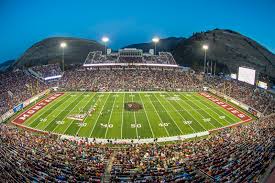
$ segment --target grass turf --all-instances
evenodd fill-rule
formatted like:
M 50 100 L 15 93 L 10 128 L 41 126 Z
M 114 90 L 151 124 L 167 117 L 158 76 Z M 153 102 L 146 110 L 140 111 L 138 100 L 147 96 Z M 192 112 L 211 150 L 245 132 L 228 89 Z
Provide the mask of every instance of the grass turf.
M 62 134 L 84 137 L 112 139 L 156 138 L 171 136 L 185 135 L 209 130 L 233 124 L 241 121 L 241 120 L 218 105 L 198 94 L 194 92 L 128 92 L 122 93 L 108 92 L 104 93 L 80 92 L 66 92 L 64 95 L 52 102 L 36 113 L 32 117 L 25 121 L 23 125 L 37 129 Z M 93 106 L 96 110 L 84 119 L 83 123 L 73 119 L 68 118 L 69 115 L 73 115 L 87 113 Z M 134 102 L 142 105 L 142 109 L 135 111 L 130 111 L 125 109 L 125 103 Z

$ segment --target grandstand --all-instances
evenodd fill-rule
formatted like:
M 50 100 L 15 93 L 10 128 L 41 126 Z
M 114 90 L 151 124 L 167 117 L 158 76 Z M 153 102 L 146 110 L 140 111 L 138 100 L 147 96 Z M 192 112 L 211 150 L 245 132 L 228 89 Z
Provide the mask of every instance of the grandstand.
M 0 75 L 0 112 L 1 116 L 0 135 L 0 182 L 7 182 L 262 182 L 274 163 L 275 109 L 275 98 L 273 94 L 256 85 L 247 83 L 252 78 L 246 78 L 242 81 L 221 76 L 212 75 L 208 76 L 178 65 L 170 52 L 160 52 L 156 55 L 132 48 L 125 48 L 115 52 L 107 52 L 107 56 L 100 51 L 91 51 L 81 66 L 73 66 L 69 69 L 62 72 L 58 64 L 53 64 L 37 66 Z
M 131 48 L 124 48 L 126 49 L 121 49 L 117 52 L 106 54 L 108 55 L 104 55 L 103 56 L 102 51 L 94 51 L 89 53 L 85 61 L 83 66 L 85 67 L 96 66 L 100 66 L 121 65 L 119 66 L 127 65 L 132 64 L 130 65 L 141 66 L 148 66 L 169 67 L 179 67 L 173 57 L 171 53 L 167 52 L 160 52 L 156 55 L 149 53 L 143 53 L 143 51 L 139 49 Z

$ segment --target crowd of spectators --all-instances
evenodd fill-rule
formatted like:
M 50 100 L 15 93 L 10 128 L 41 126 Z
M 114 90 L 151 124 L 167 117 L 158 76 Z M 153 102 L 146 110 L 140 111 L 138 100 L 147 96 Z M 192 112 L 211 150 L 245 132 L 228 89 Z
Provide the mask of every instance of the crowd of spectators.
M 66 182 L 100 182 L 101 176 L 103 176 L 107 161 L 112 151 L 105 145 L 95 145 L 84 141 L 78 142 L 74 141 L 62 140 L 53 135 L 40 135 L 30 132 L 22 130 L 19 130 L 15 127 L 2 124 L 0 127 L 0 167 L 2 171 L 0 174 L 0 182 Z M 13 181 L 11 178 L 15 179 L 17 181 Z
M 30 69 L 35 72 L 41 77 L 44 78 L 60 75 L 62 74 L 62 72 L 60 68 L 60 65 L 58 64 L 49 64 L 47 65 L 43 65 L 31 67 Z
M 110 181 L 115 182 L 124 181 L 135 182 L 174 182 L 178 181 L 187 182 L 256 182 L 274 159 L 275 125 L 275 117 L 271 116 L 254 122 L 218 132 L 205 139 L 198 139 L 161 145 L 157 143 L 139 145 L 135 144 L 119 146 L 115 148 L 102 144 L 89 143 L 84 140 L 80 142 L 64 140 L 52 135 L 43 135 L 20 130 L 15 127 L 3 124 L 0 125 L 0 182 L 24 182 L 28 181 L 39 182 L 95 182 L 100 181 L 106 171 L 107 163 L 112 165 L 109 173 L 111 176 Z M 80 67 L 65 72 L 63 76 L 58 82 L 59 87 L 65 90 L 83 90 L 92 91 L 171 90 L 198 91 L 206 84 L 216 90 L 224 93 L 268 115 L 275 112 L 275 103 L 272 95 L 251 85 L 239 81 L 213 77 L 200 80 L 196 76 L 180 70 L 168 70 L 157 68 L 150 68 L 138 69 L 134 67 L 126 69 L 110 68 L 92 70 Z M 50 86 L 21 71 L 0 74 L 0 115 L 34 95 L 48 88 Z
M 3 74 L 0 74 L 0 115 L 1 115 L 11 109 L 15 106 L 28 99 L 32 96 L 41 92 L 47 88 L 47 87 L 44 83 L 37 80 L 33 77 L 19 70 L 19 71 L 12 72 L 8 72 Z
M 137 144 L 118 146 L 89 143 L 85 140 L 81 141 L 76 141 L 62 140 L 55 136 L 50 134 L 44 135 L 26 131 L 20 130 L 16 127 L 3 124 L 0 125 L 0 182 L 99 182 L 106 175 L 107 167 L 111 165 L 110 174 L 110 181 L 113 182 L 227 182 L 258 182 L 275 157 L 275 117 L 274 116 L 247 124 L 225 130 L 211 135 L 205 139 L 195 139 L 191 141 L 176 142 L 171 144 L 162 145 L 157 143 L 151 144 Z
M 111 173 L 113 182 L 127 181 L 131 182 L 136 181 L 161 182 L 173 182 L 177 181 L 196 182 L 257 182 L 268 166 L 271 164 L 275 157 L 275 116 L 268 118 L 259 120 L 247 125 L 243 125 L 220 132 L 212 135 L 206 139 L 178 143 L 165 145 L 152 144 L 134 145 L 129 146 L 117 152 Z
M 229 96 L 252 107 L 261 112 L 265 112 L 265 115 L 272 114 L 270 113 L 275 113 L 275 98 L 274 94 L 267 92 L 267 90 L 262 89 L 258 88 L 254 85 L 247 84 L 247 83 L 236 80 L 227 80 L 223 78 L 219 77 L 213 77 L 206 79 L 209 85 L 217 91 L 224 93 Z
M 141 56 L 120 56 L 120 54 L 118 53 L 113 53 L 106 55 L 103 54 L 102 51 L 94 51 L 89 53 L 85 61 L 85 64 L 92 64 L 111 63 L 148 63 L 153 64 L 151 63 L 158 64 L 169 64 L 176 65 L 176 60 L 175 62 L 174 58 L 170 52 L 160 52 L 156 55 L 148 54 L 144 54 Z
M 131 70 L 92 70 L 82 69 L 67 71 L 59 82 L 59 87 L 68 90 L 77 90 L 100 91 L 115 91 L 152 90 L 179 90 L 192 91 L 202 89 L 201 82 L 191 75 L 186 72 L 178 71 L 149 70 L 139 70 L 134 68 L 134 70 L 130 69 Z

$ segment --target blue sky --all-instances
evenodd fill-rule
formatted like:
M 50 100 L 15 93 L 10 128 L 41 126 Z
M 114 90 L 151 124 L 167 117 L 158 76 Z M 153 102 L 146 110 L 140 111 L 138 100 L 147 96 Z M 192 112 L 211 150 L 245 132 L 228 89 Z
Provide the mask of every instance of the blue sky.
M 161 37 L 177 36 L 188 37 L 194 32 L 203 31 L 218 28 L 232 29 L 254 39 L 275 53 L 275 0 L 207 0 L 135 0 L 118 0 L 114 1 L 108 0 L 95 1 L 91 0 L 80 0 L 76 1 L 64 0 L 0 0 L 0 62 L 10 59 L 17 59 L 28 48 L 33 44 L 45 38 L 53 36 L 67 36 L 78 37 L 96 40 L 100 40 L 103 35 L 109 36 L 111 40 L 110 47 L 116 49 L 132 43 L 147 42 L 151 40 L 152 36 L 157 35 Z

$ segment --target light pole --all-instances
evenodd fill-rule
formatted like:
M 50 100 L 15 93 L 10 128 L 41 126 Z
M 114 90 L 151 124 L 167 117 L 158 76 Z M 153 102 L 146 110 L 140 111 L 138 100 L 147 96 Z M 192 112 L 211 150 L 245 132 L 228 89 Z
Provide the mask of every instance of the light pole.
M 155 45 L 155 50 L 154 48 L 155 56 L 157 54 L 156 49 L 157 43 L 158 43 L 160 39 L 157 37 L 155 37 L 151 40 L 153 41 Z
M 105 51 L 106 57 L 107 55 L 107 42 L 109 42 L 109 38 L 105 36 L 103 37 L 102 38 L 103 43 L 104 41 Z
M 62 42 L 60 45 L 60 46 L 62 49 L 62 70 L 64 73 L 64 50 L 67 45 L 65 42 Z
M 204 51 L 204 74 L 205 74 L 206 60 L 206 53 L 208 49 L 208 45 L 203 45 L 203 47 L 202 47 Z

